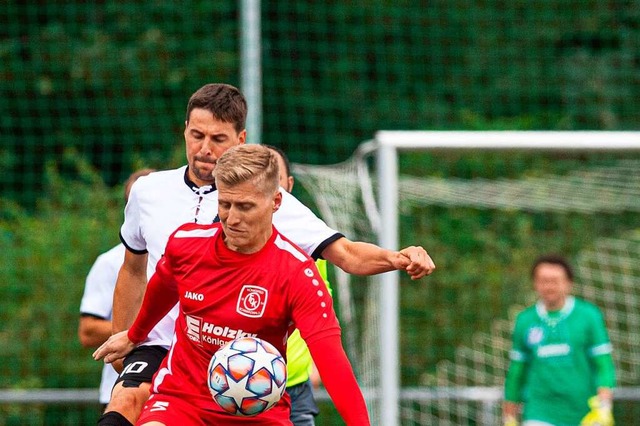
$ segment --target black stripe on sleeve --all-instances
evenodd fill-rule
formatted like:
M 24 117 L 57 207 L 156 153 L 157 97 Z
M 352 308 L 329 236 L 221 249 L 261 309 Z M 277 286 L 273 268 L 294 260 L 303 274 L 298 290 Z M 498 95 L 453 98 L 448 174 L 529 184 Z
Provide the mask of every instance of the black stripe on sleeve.
M 87 313 L 81 312 L 80 315 L 82 317 L 90 317 L 101 320 L 106 320 L 108 319 L 101 316 L 89 313 Z
M 120 240 L 127 250 L 135 254 L 140 255 L 148 253 L 148 250 L 145 249 L 141 250 L 134 249 L 130 247 L 124 239 L 121 233 L 119 233 L 119 236 Z
M 322 255 L 321 255 L 325 248 L 326 248 L 332 243 L 336 241 L 341 238 L 342 238 L 346 237 L 344 235 L 340 233 L 336 233 L 322 242 L 314 251 L 311 256 L 314 260 L 321 259 L 322 259 Z

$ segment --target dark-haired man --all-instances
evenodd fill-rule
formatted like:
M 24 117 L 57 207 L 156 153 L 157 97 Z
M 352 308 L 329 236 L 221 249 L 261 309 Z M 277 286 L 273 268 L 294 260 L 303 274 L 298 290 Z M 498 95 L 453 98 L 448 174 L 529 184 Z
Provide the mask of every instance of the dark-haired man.
M 138 180 L 134 185 L 125 210 L 125 219 L 120 232 L 121 241 L 127 248 L 114 293 L 113 321 L 114 332 L 122 331 L 131 325 L 141 305 L 147 283 L 164 251 L 168 238 L 177 227 L 185 223 L 209 224 L 218 220 L 218 196 L 212 174 L 218 159 L 231 147 L 245 143 L 247 136 L 245 125 L 247 113 L 246 99 L 238 89 L 230 85 L 217 83 L 204 85 L 190 97 L 187 107 L 184 133 L 187 165 L 177 169 L 153 173 Z M 411 246 L 398 251 L 387 250 L 370 243 L 351 241 L 337 231 L 330 228 L 292 195 L 282 191 L 282 205 L 272 220 L 280 232 L 295 243 L 313 259 L 324 258 L 349 273 L 360 275 L 376 274 L 393 270 L 403 270 L 414 280 L 432 273 L 436 265 L 421 246 Z M 134 424 L 149 394 L 151 381 L 171 343 L 175 320 L 179 311 L 176 306 L 150 333 L 146 341 L 125 358 L 123 370 L 114 388 L 110 403 L 98 424 L 104 426 L 120 426 Z
M 505 426 L 516 426 L 520 403 L 523 407 L 522 417 L 523 426 L 572 426 L 576 425 L 601 426 L 612 426 L 612 389 L 615 383 L 614 367 L 611 355 L 612 348 L 599 307 L 571 295 L 573 284 L 573 270 L 564 257 L 555 255 L 540 256 L 534 263 L 531 272 L 534 288 L 539 298 L 538 302 L 518 315 L 512 337 L 513 347 L 510 356 L 510 364 L 505 383 L 505 400 L 503 408 Z

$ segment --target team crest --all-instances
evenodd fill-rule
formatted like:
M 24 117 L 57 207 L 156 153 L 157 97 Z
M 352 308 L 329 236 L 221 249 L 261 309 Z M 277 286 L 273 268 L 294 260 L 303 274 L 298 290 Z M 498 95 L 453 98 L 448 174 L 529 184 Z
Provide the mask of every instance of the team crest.
M 241 291 L 238 299 L 236 311 L 240 314 L 247 317 L 254 318 L 262 317 L 266 306 L 268 295 L 268 291 L 261 287 L 253 285 L 244 285 Z
M 527 339 L 528 344 L 532 346 L 537 345 L 542 341 L 544 334 L 543 329 L 540 327 L 533 327 L 529 329 Z

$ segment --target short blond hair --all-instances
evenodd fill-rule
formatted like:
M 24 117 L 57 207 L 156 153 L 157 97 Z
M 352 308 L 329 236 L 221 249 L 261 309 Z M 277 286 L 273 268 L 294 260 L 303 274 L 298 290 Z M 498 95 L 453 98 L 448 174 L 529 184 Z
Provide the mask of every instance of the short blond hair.
M 267 195 L 275 193 L 279 186 L 279 168 L 276 154 L 271 150 L 261 145 L 249 144 L 244 144 L 235 146 L 229 149 L 218 159 L 213 174 L 217 186 L 219 182 L 226 185 L 233 186 L 246 182 L 251 181 Z

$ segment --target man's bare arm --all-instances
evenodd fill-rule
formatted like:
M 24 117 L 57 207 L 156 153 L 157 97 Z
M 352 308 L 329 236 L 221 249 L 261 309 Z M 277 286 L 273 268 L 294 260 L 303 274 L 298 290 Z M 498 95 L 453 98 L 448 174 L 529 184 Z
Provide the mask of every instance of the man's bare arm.
M 112 328 L 111 321 L 90 316 L 82 316 L 79 321 L 78 334 L 79 340 L 83 347 L 95 348 L 99 346 L 107 340 L 111 336 Z
M 321 256 L 348 273 L 358 275 L 371 275 L 396 270 L 404 270 L 415 280 L 430 274 L 435 270 L 435 264 L 426 251 L 421 246 L 411 246 L 398 251 L 391 251 L 370 243 L 350 241 L 346 238 L 341 238 L 328 245 L 323 251 Z
M 114 333 L 128 329 L 134 321 L 142 303 L 147 283 L 147 266 L 148 254 L 135 254 L 128 250 L 125 253 L 124 262 L 120 269 L 116 283 L 113 302 L 112 325 L 112 332 Z

